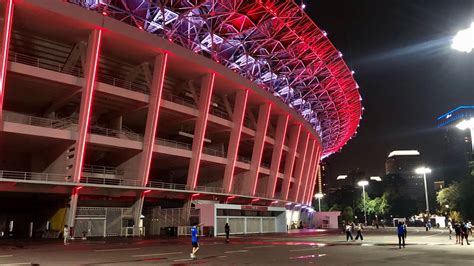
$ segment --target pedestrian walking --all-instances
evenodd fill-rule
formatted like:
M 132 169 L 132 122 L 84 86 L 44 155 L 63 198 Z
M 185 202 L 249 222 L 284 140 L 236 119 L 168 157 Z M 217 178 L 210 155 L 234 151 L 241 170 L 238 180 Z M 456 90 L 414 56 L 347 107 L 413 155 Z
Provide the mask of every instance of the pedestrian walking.
M 230 227 L 228 223 L 225 224 L 225 229 L 224 227 L 225 231 L 226 239 L 226 243 L 229 243 L 229 241 Z
M 472 237 L 472 225 L 471 221 L 468 221 L 467 223 L 468 235 L 469 233 Z
M 447 225 L 449 234 L 449 240 L 453 239 L 452 238 L 452 236 L 453 226 L 451 221 L 448 221 L 448 227 Z
M 198 228 L 199 224 L 195 223 L 191 229 L 191 235 L 192 247 L 192 251 L 190 255 L 191 258 L 194 259 L 196 258 L 196 254 L 200 247 L 199 245 L 198 232 Z
M 456 244 L 462 243 L 461 242 L 461 226 L 459 222 L 454 222 L 454 227 L 456 238 Z
M 399 222 L 397 228 L 397 232 L 399 243 L 399 249 L 401 249 L 403 245 L 403 248 L 405 248 L 405 230 L 402 222 Z
M 68 242 L 70 231 L 69 227 L 67 226 L 69 225 L 65 225 L 64 228 L 63 233 L 63 237 L 64 245 L 68 245 L 69 244 Z
M 349 237 L 352 241 L 353 239 L 352 233 L 351 229 L 352 231 L 352 226 L 349 224 L 347 224 L 345 229 L 346 235 L 346 241 L 349 241 Z
M 360 238 L 362 242 L 363 240 L 362 229 L 362 225 L 363 224 L 359 223 L 356 228 L 357 232 L 357 234 L 355 240 L 358 240 Z
M 469 245 L 470 245 L 469 241 L 468 240 L 469 233 L 468 230 L 467 223 L 462 222 L 461 227 L 461 244 L 462 246 L 465 238 L 466 240 L 466 244 Z

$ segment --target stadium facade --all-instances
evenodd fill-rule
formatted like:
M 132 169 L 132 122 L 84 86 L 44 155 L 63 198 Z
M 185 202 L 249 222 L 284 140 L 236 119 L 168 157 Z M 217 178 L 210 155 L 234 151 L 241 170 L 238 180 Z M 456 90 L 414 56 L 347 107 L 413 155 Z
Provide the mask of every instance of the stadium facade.
M 330 43 L 326 36 L 293 1 L 248 1 L 226 0 L 189 1 L 89 0 L 7 0 L 1 2 L 2 44 L 0 53 L 0 194 L 1 200 L 0 231 L 18 230 L 24 233 L 33 222 L 35 228 L 58 229 L 66 223 L 92 235 L 122 235 L 123 228 L 135 227 L 160 207 L 190 207 L 192 203 L 209 201 L 243 206 L 239 214 L 262 211 L 271 218 L 272 208 L 309 205 L 313 197 L 320 159 L 340 150 L 356 131 L 362 113 L 361 100 L 357 85 L 340 52 Z M 188 221 L 194 213 L 188 211 L 179 218 Z

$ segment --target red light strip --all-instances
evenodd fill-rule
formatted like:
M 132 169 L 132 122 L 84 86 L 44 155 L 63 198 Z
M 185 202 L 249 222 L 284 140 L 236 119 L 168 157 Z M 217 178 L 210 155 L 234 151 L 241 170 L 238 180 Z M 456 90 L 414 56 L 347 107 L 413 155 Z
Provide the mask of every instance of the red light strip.
M 195 164 L 196 164 L 195 173 L 192 177 L 191 186 L 192 189 L 194 190 L 197 184 L 199 171 L 200 162 L 202 154 L 202 149 L 203 147 L 206 130 L 208 117 L 209 115 L 209 111 L 212 98 L 213 90 L 215 79 L 215 73 L 211 73 L 209 79 L 210 77 L 210 83 L 208 89 L 208 94 L 204 96 L 208 98 L 203 109 L 204 116 L 202 122 L 202 135 L 198 141 L 199 141 L 198 145 L 198 149 L 195 151 L 192 152 L 194 153 L 198 153 L 196 154 L 197 158 Z M 201 98 L 203 96 L 202 92 L 201 94 Z
M 310 171 L 312 165 L 315 147 L 315 142 L 316 142 L 313 138 L 311 146 L 311 152 L 309 155 L 309 157 L 306 157 L 305 161 L 305 165 L 307 166 L 302 177 L 305 180 L 302 180 L 304 185 L 304 188 L 302 188 L 302 184 L 300 182 L 300 187 L 298 187 L 297 197 L 296 198 L 299 203 L 302 203 L 303 201 L 304 192 L 305 192 L 307 188 Z M 307 164 L 306 165 L 306 160 L 309 160 Z
M 78 148 L 78 152 L 79 156 L 77 161 L 75 161 L 80 163 L 75 167 L 75 171 L 73 177 L 75 178 L 74 182 L 79 182 L 81 176 L 85 151 L 87 136 L 89 125 L 90 115 L 92 107 L 92 102 L 96 75 L 98 64 L 99 54 L 101 43 L 102 33 L 102 29 L 95 29 L 95 32 L 93 34 L 97 33 L 96 43 L 97 49 L 96 47 L 95 53 L 92 58 L 92 62 L 91 63 L 92 67 L 89 71 L 88 75 L 91 75 L 91 78 L 87 81 L 86 88 L 90 88 L 90 92 L 89 95 L 86 95 L 85 108 L 86 108 L 85 121 L 84 128 L 79 132 Z M 87 89 L 81 93 L 87 93 Z
M 311 186 L 311 182 L 313 177 L 313 173 L 316 165 L 317 165 L 317 161 L 316 161 L 318 150 L 319 149 L 317 140 L 314 140 L 314 147 L 312 155 L 311 160 L 308 171 L 308 177 L 307 175 L 306 185 L 302 195 L 301 201 L 302 203 L 306 202 L 306 198 Z
M 309 132 L 307 132 L 304 141 L 303 150 L 299 152 L 299 161 L 297 162 L 297 166 L 295 176 L 295 180 L 293 185 L 293 189 L 291 191 L 291 197 L 295 202 L 296 200 L 297 192 L 300 185 L 301 180 L 304 168 L 304 163 L 308 148 L 309 140 Z
M 307 165 L 307 160 L 310 159 L 310 161 L 312 156 L 313 156 L 314 143 L 314 139 L 313 142 L 312 140 L 313 144 L 311 144 L 311 149 L 307 144 L 307 149 L 305 154 L 303 158 L 303 166 L 302 168 L 300 177 L 298 179 L 298 185 L 296 188 L 296 190 L 295 201 L 299 202 L 300 191 L 302 186 L 301 183 L 302 182 L 306 182 L 307 173 L 306 172 L 305 165 Z M 308 143 L 309 145 L 310 140 L 308 135 Z M 309 136 L 309 131 L 308 134 Z
M 230 178 L 229 183 L 226 189 L 229 194 L 232 190 L 233 181 L 236 162 L 237 159 L 241 135 L 241 131 L 242 131 L 246 108 L 248 97 L 248 91 L 246 88 L 244 94 L 245 92 L 243 103 L 243 108 L 240 121 L 238 121 L 239 126 L 237 130 L 237 138 L 235 151 L 231 158 L 230 173 Z M 235 109 L 234 112 L 235 114 Z
M 7 67 L 9 48 L 11 32 L 12 23 L 13 19 L 13 11 L 14 5 L 13 0 L 8 0 L 6 4 L 5 16 L 5 20 L 3 29 L 2 44 L 2 60 L 1 64 L 0 83 L 0 126 L 3 125 L 3 104 L 5 88 L 6 77 L 7 71 Z
M 160 56 L 162 56 L 160 64 L 161 68 L 159 74 L 159 79 L 158 83 L 159 83 L 158 87 L 156 88 L 157 92 L 155 105 L 152 113 L 153 117 L 152 128 L 152 132 L 150 136 L 149 145 L 145 155 L 147 156 L 145 169 L 144 187 L 148 183 L 154 147 L 155 137 L 158 125 L 158 121 L 161 102 L 163 88 L 168 59 L 168 55 L 169 54 L 165 53 Z
M 284 181 L 283 190 L 284 188 L 284 199 L 287 200 L 289 195 L 291 179 L 293 175 L 294 164 L 296 156 L 296 153 L 299 143 L 301 128 L 301 124 L 298 124 L 297 128 L 296 137 L 295 135 L 296 140 L 294 144 L 294 146 L 290 147 L 292 153 L 288 155 L 291 156 L 291 157 L 285 166 Z
M 317 140 L 316 143 L 316 152 L 315 152 L 312 160 L 313 162 L 313 164 L 310 170 L 309 179 L 309 183 L 307 188 L 304 194 L 303 198 L 303 202 L 307 203 L 308 201 L 308 197 L 313 189 L 314 189 L 314 182 L 315 172 L 319 163 L 319 161 L 317 160 L 319 156 L 320 146 L 319 147 Z
M 315 159 L 317 163 L 315 167 L 314 168 L 313 175 L 312 173 L 313 178 L 311 182 L 312 185 L 311 186 L 309 192 L 307 196 L 307 204 L 310 205 L 311 203 L 315 187 L 315 182 L 317 182 L 318 172 L 319 167 L 320 167 L 319 163 L 320 163 L 321 147 L 322 146 L 318 146 L 318 151 Z
M 255 195 L 258 181 L 259 167 L 260 169 L 261 159 L 262 157 L 265 144 L 265 140 L 268 126 L 270 114 L 271 112 L 271 104 L 266 105 L 268 106 L 268 110 L 266 111 L 267 113 L 265 119 L 265 125 L 263 131 L 263 138 L 259 153 L 258 154 L 258 159 L 256 163 L 258 164 L 256 172 L 256 175 L 253 181 L 254 182 L 253 186 L 252 195 Z
M 275 193 L 276 186 L 278 179 L 278 174 L 279 172 L 283 148 L 285 140 L 288 124 L 289 119 L 289 115 L 287 114 L 285 118 L 283 129 L 283 135 L 281 141 L 280 146 L 277 152 L 278 152 L 279 157 L 278 155 L 277 163 L 272 174 L 272 171 L 270 172 L 271 178 L 274 178 L 274 182 L 272 186 L 271 194 L 271 198 L 273 198 Z M 272 151 L 275 152 L 275 151 L 276 150 Z M 270 166 L 273 167 L 273 166 L 274 165 Z M 271 176 L 274 175 L 273 177 Z

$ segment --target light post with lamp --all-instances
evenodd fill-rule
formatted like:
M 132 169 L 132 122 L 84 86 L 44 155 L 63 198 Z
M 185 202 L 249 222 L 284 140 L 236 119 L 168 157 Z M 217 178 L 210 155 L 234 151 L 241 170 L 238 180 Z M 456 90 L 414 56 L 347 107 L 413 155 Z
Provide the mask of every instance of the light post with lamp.
M 363 197 L 364 213 L 364 225 L 367 226 L 367 222 L 366 209 L 366 204 L 365 189 L 365 185 L 366 187 L 369 183 L 369 182 L 365 180 L 362 180 L 358 182 L 358 186 L 361 186 L 363 190 Z
M 414 170 L 418 174 L 423 174 L 424 182 L 425 195 L 426 203 L 426 212 L 428 216 L 429 214 L 429 207 L 428 194 L 427 189 L 426 174 L 427 174 L 431 173 L 431 169 L 426 167 L 420 167 Z
M 325 196 L 321 193 L 317 193 L 316 195 L 315 193 L 315 198 L 318 199 L 318 211 L 321 212 L 321 202 L 320 204 L 321 199 Z

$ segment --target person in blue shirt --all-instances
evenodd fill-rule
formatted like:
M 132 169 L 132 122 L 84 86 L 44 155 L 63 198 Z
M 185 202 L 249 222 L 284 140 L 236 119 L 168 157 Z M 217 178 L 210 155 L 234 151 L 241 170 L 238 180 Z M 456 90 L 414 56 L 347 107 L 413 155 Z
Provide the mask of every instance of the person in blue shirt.
M 194 259 L 196 258 L 196 254 L 199 249 L 198 229 L 199 224 L 194 224 L 192 228 L 191 229 L 191 234 L 192 248 L 192 252 L 190 255 L 191 258 Z
M 403 222 L 399 222 L 397 227 L 397 231 L 399 242 L 399 246 L 400 250 L 403 244 L 403 248 L 405 248 L 405 236 L 406 230 Z

